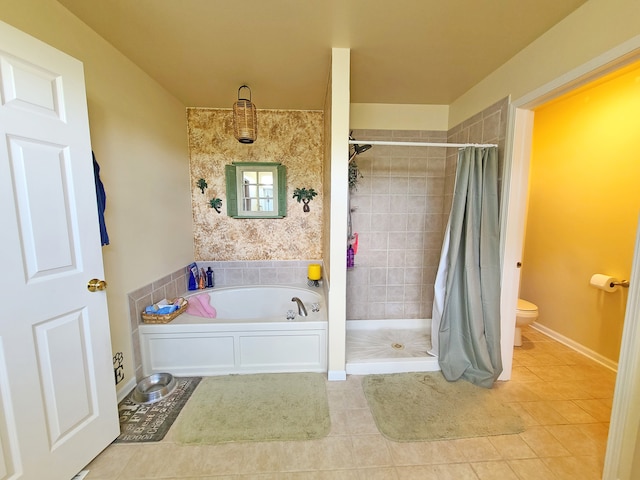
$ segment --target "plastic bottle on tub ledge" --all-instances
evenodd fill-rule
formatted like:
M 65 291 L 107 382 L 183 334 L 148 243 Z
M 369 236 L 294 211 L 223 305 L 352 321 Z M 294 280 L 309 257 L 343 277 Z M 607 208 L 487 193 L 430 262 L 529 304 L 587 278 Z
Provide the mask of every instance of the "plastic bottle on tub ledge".
M 214 277 L 214 273 L 211 268 L 209 266 L 206 272 L 206 287 L 208 288 L 212 288 L 215 286 Z
M 198 268 L 196 263 L 192 263 L 187 267 L 188 283 L 188 290 L 192 291 L 198 289 L 199 277 Z

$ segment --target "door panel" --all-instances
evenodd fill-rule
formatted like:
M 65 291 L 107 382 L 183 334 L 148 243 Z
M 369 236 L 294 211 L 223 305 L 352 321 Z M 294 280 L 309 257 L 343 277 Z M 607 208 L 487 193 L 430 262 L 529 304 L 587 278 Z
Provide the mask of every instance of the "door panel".
M 34 327 L 39 363 L 39 377 L 45 397 L 45 416 L 47 420 L 50 449 L 55 449 L 58 444 L 62 442 L 96 414 L 95 401 L 95 386 L 87 366 L 87 360 L 90 356 L 90 345 L 86 336 L 87 331 L 85 311 L 76 311 L 42 322 Z
M 74 239 L 77 235 L 74 230 L 77 221 L 70 209 L 71 202 L 69 189 L 70 179 L 69 150 L 63 146 L 38 142 L 31 139 L 8 137 L 11 165 L 24 262 L 25 262 L 25 277 L 29 280 L 57 272 L 73 269 L 76 262 L 74 256 Z
M 106 296 L 104 291 L 89 292 L 86 284 L 91 279 L 104 277 L 82 63 L 5 24 L 0 22 L 0 246 L 0 290 L 6 299 L 0 319 L 0 479 L 70 479 L 118 435 L 119 429 Z

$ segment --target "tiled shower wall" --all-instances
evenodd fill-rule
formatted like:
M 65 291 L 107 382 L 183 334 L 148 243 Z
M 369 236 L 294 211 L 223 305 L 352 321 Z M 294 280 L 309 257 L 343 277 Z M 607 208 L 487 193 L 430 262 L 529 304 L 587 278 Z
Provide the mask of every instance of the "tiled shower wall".
M 358 233 L 358 248 L 353 269 L 347 273 L 347 319 L 386 319 L 429 318 L 433 299 L 433 287 L 442 241 L 445 218 L 443 213 L 446 149 L 442 147 L 406 147 L 377 145 L 354 158 L 363 177 L 359 179 L 356 190 L 351 191 L 352 230 Z M 446 142 L 447 131 L 413 131 L 357 130 L 352 134 L 355 139 L 401 141 Z
M 498 192 L 501 193 L 504 168 L 504 158 L 508 113 L 509 99 L 506 97 L 477 114 L 449 130 L 447 137 L 448 143 L 466 143 L 497 144 L 498 148 L 499 176 Z M 458 150 L 451 148 L 447 150 L 445 197 L 444 204 L 445 212 L 449 212 L 452 202 Z
M 347 294 L 347 320 L 357 320 L 431 318 L 433 299 L 433 288 L 445 229 L 452 201 L 458 152 L 457 148 L 427 147 L 375 146 L 355 159 L 363 177 L 351 195 L 352 229 L 360 235 L 354 270 L 348 271 Z M 498 145 L 499 174 L 499 190 L 501 192 L 508 108 L 507 97 L 446 132 L 439 131 L 354 130 L 353 137 L 357 139 L 427 142 L 472 143 L 494 143 Z

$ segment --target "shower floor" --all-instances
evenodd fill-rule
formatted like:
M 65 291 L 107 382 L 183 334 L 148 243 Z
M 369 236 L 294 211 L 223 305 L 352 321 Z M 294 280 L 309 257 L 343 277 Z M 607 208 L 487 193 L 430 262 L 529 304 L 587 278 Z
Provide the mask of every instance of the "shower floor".
M 426 352 L 431 348 L 430 325 L 428 321 L 422 320 L 370 320 L 353 320 L 347 321 L 346 344 L 346 374 L 398 373 L 416 371 L 436 371 L 440 369 L 436 357 L 430 355 Z

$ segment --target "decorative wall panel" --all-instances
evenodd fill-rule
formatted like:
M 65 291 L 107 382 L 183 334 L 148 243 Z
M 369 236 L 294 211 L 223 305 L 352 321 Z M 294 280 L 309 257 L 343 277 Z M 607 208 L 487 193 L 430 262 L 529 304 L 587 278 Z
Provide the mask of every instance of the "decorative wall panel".
M 194 256 L 197 261 L 322 259 L 322 225 L 323 203 L 322 197 L 323 125 L 323 112 L 314 111 L 258 110 L 258 136 L 254 144 L 242 144 L 235 139 L 233 133 L 232 110 L 226 109 L 189 108 L 187 112 L 189 141 L 194 239 Z M 237 219 L 226 216 L 226 201 L 224 166 L 235 161 L 244 162 L 280 162 L 287 167 L 287 216 L 282 219 Z M 303 212 L 303 205 L 292 198 L 295 188 L 313 188 L 318 194 L 310 204 L 310 213 Z M 208 204 L 212 198 L 221 198 L 223 203 L 220 215 Z M 197 182 L 203 177 L 207 185 L 202 194 Z

